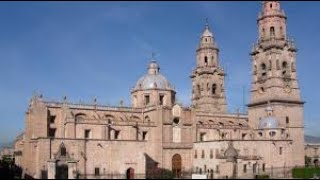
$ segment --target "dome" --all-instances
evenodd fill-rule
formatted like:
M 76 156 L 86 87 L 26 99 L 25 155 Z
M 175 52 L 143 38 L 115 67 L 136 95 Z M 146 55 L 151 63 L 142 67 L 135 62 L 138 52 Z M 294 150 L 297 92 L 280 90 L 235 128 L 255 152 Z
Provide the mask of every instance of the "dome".
M 260 120 L 259 125 L 259 129 L 273 129 L 278 128 L 279 124 L 278 120 L 275 118 L 270 116 L 265 118 L 264 118 Z
M 134 88 L 135 90 L 139 90 L 139 89 L 143 90 L 150 89 L 156 89 L 154 88 L 165 90 L 173 90 L 173 88 L 169 82 L 163 75 L 159 73 L 160 68 L 156 61 L 151 61 L 148 68 L 148 74 L 145 75 L 138 80 Z
M 212 31 L 211 33 L 209 29 L 210 28 L 206 28 L 203 33 L 202 36 L 203 37 L 213 37 Z
M 202 37 L 212 37 L 213 39 L 213 35 L 211 31 L 210 30 L 208 20 L 207 20 L 204 31 L 203 30 Z
M 227 160 L 227 162 L 232 162 L 238 157 L 238 153 L 236 149 L 234 148 L 232 143 L 230 143 L 228 148 L 225 152 L 224 155 Z

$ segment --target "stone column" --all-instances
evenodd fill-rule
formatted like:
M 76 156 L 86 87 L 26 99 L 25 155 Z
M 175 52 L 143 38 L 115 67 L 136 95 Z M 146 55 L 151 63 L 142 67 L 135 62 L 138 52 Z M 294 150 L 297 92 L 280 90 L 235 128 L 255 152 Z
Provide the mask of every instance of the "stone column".
M 76 179 L 77 177 L 77 162 L 75 161 L 69 161 L 67 162 L 68 164 L 68 179 Z
M 48 179 L 55 179 L 56 175 L 56 161 L 54 160 L 49 160 L 48 162 L 47 160 L 48 174 Z

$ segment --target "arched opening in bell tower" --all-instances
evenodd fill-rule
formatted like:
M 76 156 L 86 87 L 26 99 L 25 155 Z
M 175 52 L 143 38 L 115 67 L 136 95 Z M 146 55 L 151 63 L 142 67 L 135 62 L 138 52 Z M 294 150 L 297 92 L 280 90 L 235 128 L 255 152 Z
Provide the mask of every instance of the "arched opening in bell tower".
M 209 65 L 208 64 L 208 57 L 206 55 L 204 59 L 205 66 Z
M 212 95 L 216 95 L 216 91 L 217 87 L 216 84 L 213 84 L 212 87 Z
M 272 25 L 272 27 L 270 27 L 270 36 L 273 37 L 275 36 L 275 29 Z
M 266 70 L 267 72 L 267 67 L 265 63 L 262 63 L 261 65 L 262 75 L 261 73 L 262 78 L 266 78 L 267 77 L 267 73 Z

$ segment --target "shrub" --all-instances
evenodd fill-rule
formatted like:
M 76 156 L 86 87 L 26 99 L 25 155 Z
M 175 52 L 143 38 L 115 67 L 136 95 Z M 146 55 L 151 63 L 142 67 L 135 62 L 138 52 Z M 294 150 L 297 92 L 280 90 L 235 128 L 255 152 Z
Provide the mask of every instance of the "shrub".
M 256 179 L 270 179 L 270 177 L 271 176 L 267 175 L 263 174 L 265 175 L 258 175 L 257 174 Z
M 294 168 L 292 171 L 292 177 L 295 178 L 309 179 L 314 177 L 314 175 L 320 176 L 320 169 L 319 167 L 317 168 Z
M 151 172 L 149 172 L 146 178 L 149 179 L 174 179 L 174 175 L 172 171 L 166 169 L 158 168 L 156 169 L 155 169 Z

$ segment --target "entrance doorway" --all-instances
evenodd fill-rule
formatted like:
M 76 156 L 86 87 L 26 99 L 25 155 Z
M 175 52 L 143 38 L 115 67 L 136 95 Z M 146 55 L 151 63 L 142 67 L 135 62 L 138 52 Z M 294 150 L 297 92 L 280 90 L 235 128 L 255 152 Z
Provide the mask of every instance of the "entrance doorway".
M 56 166 L 56 175 L 55 179 L 68 179 L 68 165 L 66 164 L 61 164 L 58 162 Z
M 181 156 L 178 154 L 177 154 L 173 156 L 172 161 L 172 170 L 175 178 L 181 178 L 182 163 Z
M 134 169 L 133 168 L 129 168 L 126 172 L 126 178 L 129 179 L 134 179 Z
M 212 168 L 210 171 L 210 179 L 213 179 L 214 177 L 214 172 Z

